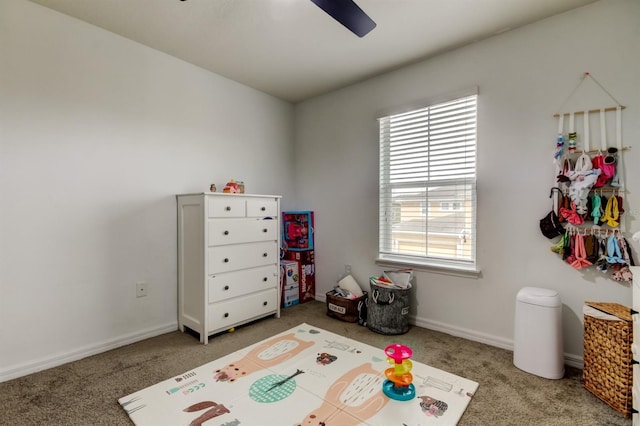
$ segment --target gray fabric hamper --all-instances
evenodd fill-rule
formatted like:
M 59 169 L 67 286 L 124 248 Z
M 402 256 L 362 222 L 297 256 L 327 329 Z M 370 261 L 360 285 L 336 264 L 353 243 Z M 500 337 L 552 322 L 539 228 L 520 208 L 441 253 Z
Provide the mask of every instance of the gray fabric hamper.
M 403 334 L 407 332 L 409 328 L 408 320 L 410 301 L 410 288 L 405 289 L 388 287 L 379 285 L 373 282 L 370 282 L 371 291 L 369 292 L 367 316 L 367 327 L 371 330 L 380 334 L 391 335 Z

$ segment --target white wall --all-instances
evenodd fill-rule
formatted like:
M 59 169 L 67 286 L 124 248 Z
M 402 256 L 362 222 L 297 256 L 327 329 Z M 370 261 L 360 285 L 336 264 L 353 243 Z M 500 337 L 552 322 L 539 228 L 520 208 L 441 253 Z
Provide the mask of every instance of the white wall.
M 212 182 L 221 190 L 228 178 L 243 180 L 249 193 L 282 194 L 285 209 L 293 196 L 293 109 L 292 105 L 133 42 L 24 0 L 0 0 L 0 381 L 14 377 L 177 328 L 176 213 L 175 193 L 206 192 Z M 149 282 L 148 297 L 135 298 L 135 282 Z
M 568 361 L 580 366 L 582 354 L 582 308 L 584 301 L 609 301 L 631 306 L 631 285 L 608 280 L 592 268 L 582 271 L 575 270 L 550 251 L 551 243 L 541 235 L 537 222 L 550 210 L 549 188 L 554 184 L 553 156 L 557 123 L 553 117 L 577 85 L 584 71 L 590 72 L 627 108 L 623 114 L 623 142 L 634 148 L 624 154 L 627 184 L 625 229 L 639 231 L 640 153 L 640 51 L 640 3 L 636 0 L 606 0 L 503 34 L 377 78 L 296 105 L 296 201 L 298 208 L 315 209 L 318 282 L 317 294 L 322 298 L 348 263 L 361 284 L 367 286 L 367 277 L 382 271 L 375 263 L 378 243 L 378 130 L 375 118 L 381 111 L 477 85 L 479 89 L 478 155 L 478 262 L 483 274 L 477 279 L 417 271 L 416 305 L 411 308 L 417 324 L 512 349 L 515 296 L 522 286 L 539 286 L 558 290 L 562 299 L 565 352 Z M 563 111 L 581 110 L 588 104 L 607 107 L 614 103 L 587 86 L 582 101 L 573 96 Z

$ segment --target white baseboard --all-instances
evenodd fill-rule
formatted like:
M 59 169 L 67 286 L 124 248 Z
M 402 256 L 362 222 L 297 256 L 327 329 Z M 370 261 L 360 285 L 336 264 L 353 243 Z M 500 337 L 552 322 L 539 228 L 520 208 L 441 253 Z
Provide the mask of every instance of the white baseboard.
M 409 316 L 409 323 L 416 326 L 445 333 L 454 336 L 500 348 L 512 351 L 514 350 L 514 344 L 513 340 L 503 338 L 469 329 L 467 329 L 415 316 Z M 574 354 L 563 353 L 565 364 L 572 367 L 584 369 L 583 358 Z M 326 302 L 326 294 L 316 294 L 315 299 L 319 301 Z
M 514 350 L 514 344 L 513 340 L 503 338 L 469 329 L 462 328 L 439 322 L 413 316 L 410 316 L 409 321 L 412 324 L 424 328 L 445 333 L 454 336 L 500 348 L 512 351 Z M 565 364 L 574 367 L 581 369 L 583 368 L 583 358 L 573 354 L 563 353 Z
M 569 366 L 574 367 L 580 369 L 584 369 L 584 358 L 574 354 L 570 354 L 564 353 L 565 364 Z
M 0 382 L 6 381 L 58 366 L 81 359 L 136 342 L 177 330 L 178 326 L 177 322 L 173 322 L 159 327 L 152 328 L 119 337 L 54 355 L 6 369 L 0 369 Z

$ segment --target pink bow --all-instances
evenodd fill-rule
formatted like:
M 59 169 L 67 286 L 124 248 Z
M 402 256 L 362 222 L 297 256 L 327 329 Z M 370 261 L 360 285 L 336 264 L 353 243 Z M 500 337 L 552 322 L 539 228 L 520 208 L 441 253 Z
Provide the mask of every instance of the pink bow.
M 584 239 L 583 235 L 579 234 L 575 236 L 575 260 L 570 265 L 576 269 L 582 269 L 582 267 L 589 266 L 593 264 L 585 258 L 587 257 L 584 243 Z
M 577 212 L 575 203 L 571 203 L 571 209 L 565 208 L 564 207 L 560 208 L 560 214 L 570 223 L 574 225 L 579 225 L 584 223 L 584 219 Z

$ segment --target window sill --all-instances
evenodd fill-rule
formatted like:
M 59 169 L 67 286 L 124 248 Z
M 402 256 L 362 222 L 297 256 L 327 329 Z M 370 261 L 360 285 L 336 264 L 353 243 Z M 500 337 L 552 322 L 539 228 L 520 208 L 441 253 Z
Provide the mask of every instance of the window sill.
M 405 259 L 387 258 L 377 258 L 375 263 L 380 266 L 386 266 L 400 268 L 411 268 L 415 270 L 447 275 L 451 275 L 468 278 L 480 278 L 481 274 L 481 270 L 474 267 L 464 267 L 460 265 L 445 265 L 426 262 L 410 261 Z

